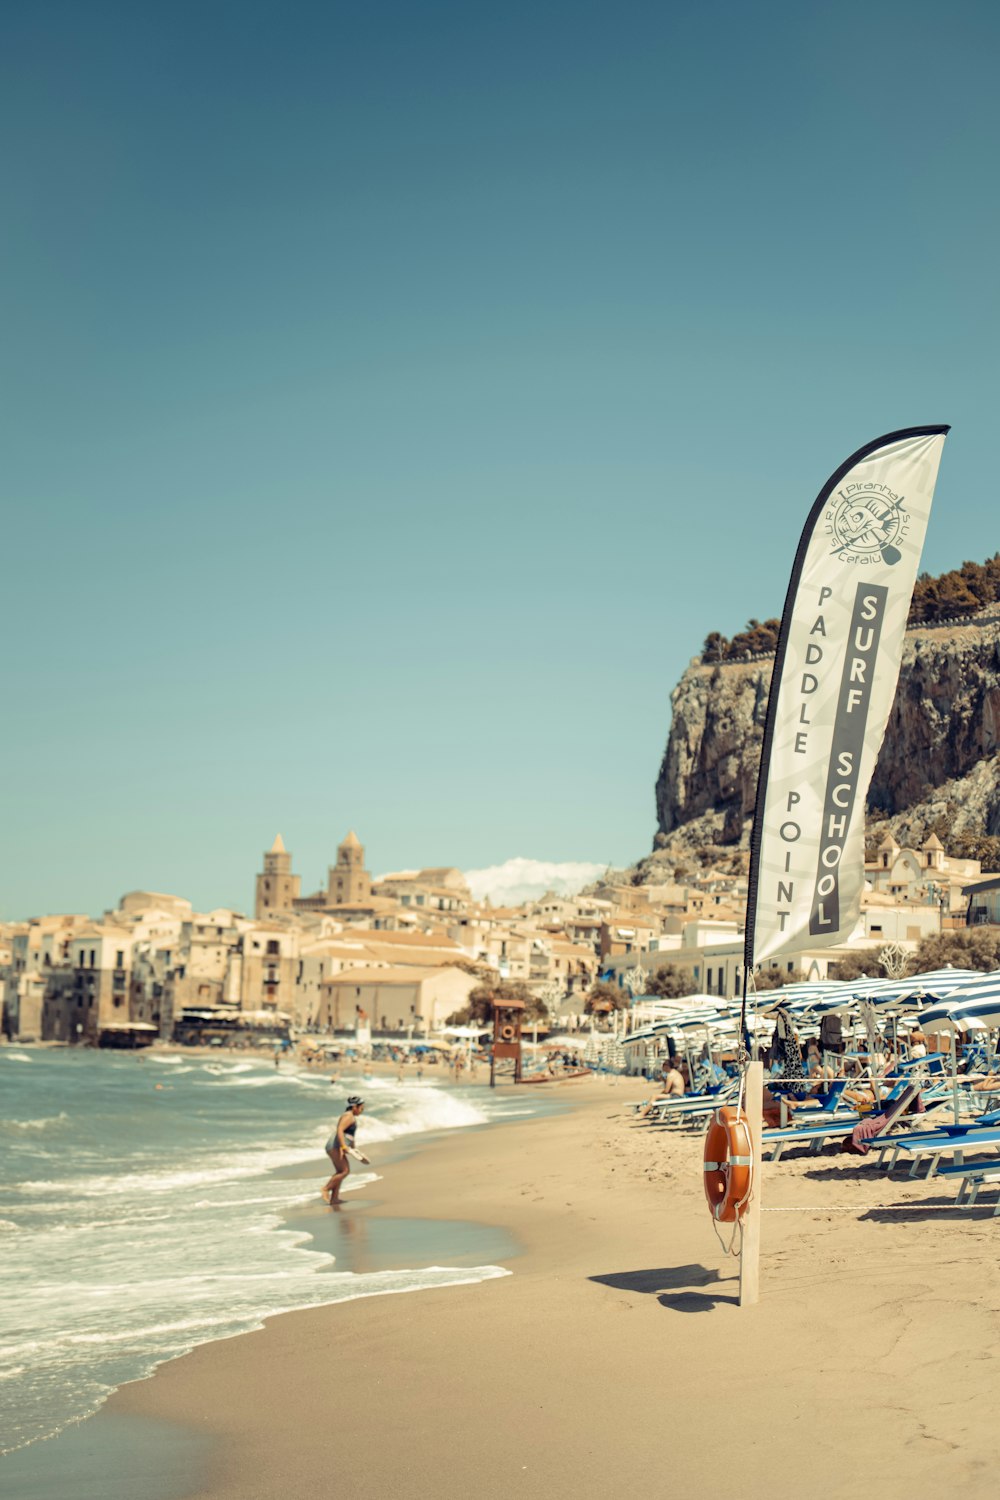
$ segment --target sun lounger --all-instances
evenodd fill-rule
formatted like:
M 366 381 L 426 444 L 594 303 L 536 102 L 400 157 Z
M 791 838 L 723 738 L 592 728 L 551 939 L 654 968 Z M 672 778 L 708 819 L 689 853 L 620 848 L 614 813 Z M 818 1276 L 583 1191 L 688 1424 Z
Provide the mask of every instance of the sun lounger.
M 940 1172 L 947 1175 L 947 1169 L 941 1166 L 942 1158 L 951 1155 L 957 1167 L 962 1168 L 965 1151 L 993 1147 L 1000 1153 L 1000 1128 L 992 1127 L 985 1130 L 973 1128 L 961 1134 L 948 1134 L 933 1132 L 919 1132 L 905 1141 L 901 1140 L 895 1143 L 898 1151 L 906 1150 L 911 1156 L 916 1153 L 909 1175 L 916 1176 L 920 1158 L 929 1157 L 927 1179 L 933 1178 Z M 894 1163 L 895 1157 L 890 1164 L 890 1170 Z
M 778 1162 L 788 1145 L 807 1145 L 817 1154 L 830 1139 L 845 1137 L 858 1122 L 859 1116 L 854 1112 L 828 1117 L 821 1125 L 807 1125 L 780 1127 L 764 1130 L 762 1134 L 763 1149 L 772 1148 L 768 1161 Z
M 930 1054 L 921 1058 L 912 1058 L 896 1064 L 896 1073 L 921 1073 L 929 1077 L 946 1077 L 944 1057 L 940 1054 Z
M 683 1095 L 664 1095 L 654 1099 L 640 1101 L 631 1106 L 637 1113 L 649 1107 L 661 1108 L 665 1106 L 677 1106 L 695 1101 L 704 1102 L 714 1101 L 718 1102 L 730 1096 L 735 1090 L 734 1081 L 727 1079 L 725 1084 L 718 1083 L 710 1087 Z
M 959 1185 L 955 1204 L 964 1208 L 971 1208 L 975 1206 L 981 1186 L 1000 1183 L 1000 1160 L 985 1160 L 971 1163 L 956 1163 L 940 1168 L 938 1175 L 941 1178 L 957 1177 Z M 994 1211 L 994 1216 L 1000 1216 L 1000 1198 L 998 1198 Z
M 892 1172 L 903 1152 L 911 1158 L 912 1164 L 909 1175 L 915 1177 L 922 1157 L 938 1152 L 944 1153 L 954 1144 L 986 1129 L 1000 1129 L 1000 1109 L 968 1123 L 946 1123 L 924 1130 L 883 1137 L 880 1142 L 879 1163 Z M 945 1102 L 942 1097 L 931 1101 L 930 1110 Z M 927 1175 L 934 1175 L 933 1170 Z
M 651 1123 L 665 1124 L 688 1116 L 710 1113 L 720 1105 L 735 1100 L 738 1094 L 738 1081 L 732 1080 L 728 1085 L 713 1093 L 691 1094 L 680 1096 L 668 1096 L 652 1101 L 647 1120 Z M 644 1103 L 636 1106 L 638 1111 L 648 1106 Z
M 648 1123 L 667 1126 L 676 1126 L 701 1122 L 723 1104 L 735 1102 L 738 1096 L 738 1090 L 734 1090 L 709 1098 L 694 1096 L 666 1101 L 648 1116 Z
M 862 1120 L 856 1112 L 849 1115 L 836 1114 L 824 1121 L 763 1131 L 763 1145 L 774 1147 L 769 1160 L 777 1163 L 787 1145 L 808 1144 L 815 1154 L 830 1140 L 839 1137 L 844 1139 L 845 1149 L 853 1149 L 859 1154 L 865 1154 L 878 1140 L 919 1098 L 919 1087 L 915 1084 L 906 1084 L 895 1091 L 895 1096 L 881 1111 Z M 857 1134 L 864 1131 L 864 1138 L 849 1143 L 848 1138 Z

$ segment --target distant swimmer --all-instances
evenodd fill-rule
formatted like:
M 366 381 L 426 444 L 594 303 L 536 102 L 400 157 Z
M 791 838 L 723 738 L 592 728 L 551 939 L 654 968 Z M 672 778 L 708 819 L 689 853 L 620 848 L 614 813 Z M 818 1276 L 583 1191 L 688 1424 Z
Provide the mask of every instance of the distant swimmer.
M 347 1101 L 347 1108 L 338 1121 L 334 1132 L 327 1141 L 325 1148 L 334 1170 L 332 1175 L 322 1189 L 322 1194 L 332 1207 L 339 1204 L 341 1187 L 349 1174 L 351 1156 L 368 1166 L 369 1160 L 356 1148 L 355 1141 L 357 1121 L 365 1107 L 364 1100 L 358 1096 L 351 1096 Z

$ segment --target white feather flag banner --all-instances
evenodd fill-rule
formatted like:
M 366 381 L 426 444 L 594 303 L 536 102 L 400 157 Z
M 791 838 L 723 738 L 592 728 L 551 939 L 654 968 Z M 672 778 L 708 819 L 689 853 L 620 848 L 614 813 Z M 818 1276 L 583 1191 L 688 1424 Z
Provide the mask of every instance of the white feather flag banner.
M 762 961 L 846 940 L 857 921 L 864 880 L 865 802 L 898 682 L 904 636 L 947 426 L 901 430 L 867 444 L 844 463 L 824 486 L 810 513 L 798 547 L 785 604 L 771 684 L 753 826 L 744 960 L 747 970 Z

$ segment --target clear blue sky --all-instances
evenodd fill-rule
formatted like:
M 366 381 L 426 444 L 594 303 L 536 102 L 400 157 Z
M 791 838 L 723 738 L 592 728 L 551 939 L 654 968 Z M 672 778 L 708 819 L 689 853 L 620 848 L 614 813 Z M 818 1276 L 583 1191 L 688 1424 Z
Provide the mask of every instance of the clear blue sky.
M 625 862 L 648 851 L 654 830 L 653 786 L 669 725 L 671 687 L 707 632 L 779 612 L 802 518 L 829 472 L 860 443 L 902 424 L 952 422 L 924 564 L 935 571 L 1000 549 L 997 491 L 999 10 L 993 3 L 551 4 L 368 3 L 38 2 L 5 8 L 1 21 L 4 704 L 0 916 L 100 908 L 139 885 L 247 907 L 260 854 L 280 829 L 309 888 L 352 825 L 376 870 L 436 862 L 483 867 L 512 855 Z

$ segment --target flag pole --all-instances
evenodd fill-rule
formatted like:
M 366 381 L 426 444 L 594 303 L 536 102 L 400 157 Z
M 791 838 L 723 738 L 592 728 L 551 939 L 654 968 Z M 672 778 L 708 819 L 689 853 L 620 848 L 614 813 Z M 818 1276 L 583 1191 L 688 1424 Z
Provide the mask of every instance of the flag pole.
M 743 1307 L 756 1304 L 759 1300 L 759 1268 L 762 1210 L 762 1112 L 763 1062 L 758 1060 L 748 1063 L 745 1082 L 745 1108 L 753 1162 L 753 1174 L 751 1194 L 743 1221 L 740 1264 L 739 1306 Z
M 755 1056 L 752 1061 L 747 1028 L 747 995 L 750 969 L 744 962 L 743 987 L 738 1055 L 743 1073 L 741 1093 L 744 1116 L 749 1136 L 752 1171 L 750 1197 L 741 1221 L 739 1303 L 742 1308 L 759 1302 L 759 1267 L 762 1209 L 762 1115 L 763 1063 Z

